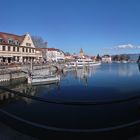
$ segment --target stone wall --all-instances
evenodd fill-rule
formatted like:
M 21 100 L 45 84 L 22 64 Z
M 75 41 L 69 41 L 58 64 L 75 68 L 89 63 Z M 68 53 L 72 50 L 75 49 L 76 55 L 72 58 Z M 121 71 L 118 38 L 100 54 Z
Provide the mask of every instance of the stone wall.
M 11 72 L 2 74 L 1 72 L 0 77 L 0 82 L 5 81 L 7 81 L 20 78 L 27 78 L 25 77 L 28 75 L 23 72 L 18 71 L 16 72 Z

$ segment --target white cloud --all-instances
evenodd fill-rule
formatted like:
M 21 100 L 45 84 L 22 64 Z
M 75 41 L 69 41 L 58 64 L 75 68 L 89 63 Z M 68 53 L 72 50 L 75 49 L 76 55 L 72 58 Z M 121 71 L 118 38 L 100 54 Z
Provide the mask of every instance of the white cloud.
M 135 49 L 136 47 L 134 45 L 130 44 L 126 44 L 122 45 L 119 45 L 113 48 L 116 49 Z
M 128 49 L 126 50 L 134 49 L 132 50 L 136 49 L 140 49 L 140 46 L 135 46 L 131 44 L 121 44 L 123 45 L 119 45 L 111 48 L 106 48 L 106 50 L 125 50 Z

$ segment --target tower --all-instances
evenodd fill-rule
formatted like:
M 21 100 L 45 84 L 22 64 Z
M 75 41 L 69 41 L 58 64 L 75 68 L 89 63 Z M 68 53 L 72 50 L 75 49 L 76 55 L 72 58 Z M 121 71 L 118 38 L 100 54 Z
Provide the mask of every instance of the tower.
M 80 52 L 80 57 L 83 57 L 84 55 L 83 49 L 81 47 Z

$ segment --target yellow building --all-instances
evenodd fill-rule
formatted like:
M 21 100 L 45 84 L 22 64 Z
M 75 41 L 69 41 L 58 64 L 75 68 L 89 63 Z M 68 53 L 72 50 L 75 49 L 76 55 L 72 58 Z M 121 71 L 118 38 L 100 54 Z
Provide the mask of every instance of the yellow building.
M 21 63 L 25 62 L 26 63 L 32 61 L 30 60 L 36 61 L 41 57 L 43 57 L 39 54 L 41 53 L 36 53 L 36 49 L 34 45 L 31 37 L 28 33 L 24 35 L 21 36 L 7 33 L 0 32 L 0 62 L 10 63 L 13 62 L 17 62 Z

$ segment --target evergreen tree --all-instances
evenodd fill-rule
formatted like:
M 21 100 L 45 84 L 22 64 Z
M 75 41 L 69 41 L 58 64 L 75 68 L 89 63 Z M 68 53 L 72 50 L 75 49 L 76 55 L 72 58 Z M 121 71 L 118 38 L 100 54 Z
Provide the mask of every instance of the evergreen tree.
M 98 54 L 97 53 L 96 60 L 96 61 L 100 61 L 101 59 L 100 55 Z
M 137 61 L 137 63 L 140 63 L 140 54 Z

